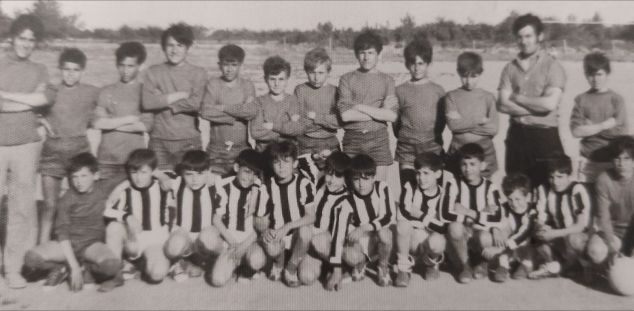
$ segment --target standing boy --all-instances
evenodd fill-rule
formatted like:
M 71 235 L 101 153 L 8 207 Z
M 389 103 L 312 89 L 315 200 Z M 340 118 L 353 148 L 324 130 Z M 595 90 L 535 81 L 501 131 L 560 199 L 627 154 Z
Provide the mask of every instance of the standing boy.
M 363 153 L 370 155 L 377 165 L 376 177 L 383 181 L 387 180 L 387 167 L 393 163 L 387 128 L 387 122 L 395 122 L 397 118 L 398 103 L 395 93 L 395 83 L 392 77 L 377 70 L 376 66 L 383 47 L 382 39 L 375 33 L 367 30 L 355 38 L 354 45 L 354 52 L 360 66 L 357 70 L 344 74 L 340 79 L 338 90 L 339 97 L 337 105 L 341 119 L 344 123 L 343 151 L 352 156 Z
M 97 154 L 100 165 L 101 178 L 123 181 L 126 177 L 125 164 L 130 154 L 133 150 L 146 147 L 144 134 L 151 130 L 153 119 L 153 114 L 141 110 L 141 96 L 142 86 L 138 78 L 139 71 L 146 58 L 146 49 L 141 43 L 131 41 L 122 43 L 115 52 L 116 64 L 119 75 L 119 82 L 103 87 L 100 93 L 95 114 L 94 128 L 101 130 L 101 139 Z
M 570 126 L 573 136 L 581 139 L 581 158 L 579 162 L 578 173 L 578 181 L 594 182 L 599 174 L 611 167 L 611 157 L 608 146 L 612 140 L 619 136 L 628 134 L 628 123 L 624 100 L 619 94 L 608 88 L 607 83 L 608 77 L 611 71 L 609 59 L 604 54 L 596 52 L 584 56 L 584 71 L 591 89 L 575 97 L 575 104 L 571 115 Z
M 404 50 L 405 65 L 411 74 L 411 79 L 396 88 L 396 95 L 398 99 L 398 121 L 394 123 L 395 135 L 398 139 L 395 155 L 396 161 L 399 162 L 401 184 L 408 182 L 416 184 L 416 171 L 414 167 L 414 161 L 417 154 L 428 152 L 433 152 L 439 155 L 443 155 L 442 132 L 445 126 L 445 117 L 443 113 L 441 102 L 445 92 L 441 86 L 431 81 L 428 77 L 428 72 L 432 62 L 433 48 L 429 41 L 421 38 L 415 40 L 407 45 Z
M 447 124 L 452 133 L 452 140 L 448 151 L 449 161 L 449 170 L 456 174 L 460 171 L 456 152 L 464 145 L 468 143 L 476 143 L 484 149 L 486 168 L 481 175 L 489 179 L 496 172 L 498 167 L 495 147 L 492 140 L 498 130 L 498 117 L 495 96 L 487 91 L 477 87 L 479 78 L 483 71 L 482 60 L 481 56 L 472 52 L 464 52 L 457 59 L 457 71 L 461 79 L 462 87 L 449 92 L 445 99 Z
M 255 103 L 255 88 L 252 82 L 240 77 L 240 70 L 245 58 L 245 51 L 237 45 L 230 44 L 222 47 L 218 53 L 218 63 L 221 73 L 221 77 L 215 77 L 210 79 L 206 86 L 205 93 L 200 113 L 202 118 L 210 121 L 210 140 L 206 150 L 210 156 L 212 172 L 222 175 L 231 173 L 235 159 L 242 150 L 249 148 L 247 123 L 255 117 L 257 112 L 257 107 Z
M 206 71 L 202 68 L 192 65 L 186 60 L 188 52 L 194 41 L 193 29 L 188 24 L 181 23 L 172 25 L 162 33 L 161 46 L 167 59 L 165 63 L 157 64 L 150 67 L 146 71 L 143 83 L 142 104 L 145 109 L 154 112 L 154 125 L 150 135 L 149 148 L 157 153 L 159 170 L 172 170 L 179 161 L 187 150 L 200 150 L 202 142 L 198 126 L 197 114 L 200 108 L 207 77 Z
M 41 215 L 39 243 L 48 242 L 50 238 L 56 203 L 60 195 L 61 183 L 65 175 L 65 170 L 71 157 L 82 152 L 90 152 L 91 148 L 87 136 L 87 129 L 91 125 L 97 100 L 98 90 L 95 86 L 81 83 L 81 79 L 86 65 L 86 55 L 77 48 L 69 48 L 62 51 L 59 58 L 58 63 L 62 78 L 62 82 L 59 86 L 55 86 L 55 102 L 45 113 L 45 117 L 49 125 L 46 139 L 43 144 L 39 170 L 42 176 L 42 186 L 45 208 Z

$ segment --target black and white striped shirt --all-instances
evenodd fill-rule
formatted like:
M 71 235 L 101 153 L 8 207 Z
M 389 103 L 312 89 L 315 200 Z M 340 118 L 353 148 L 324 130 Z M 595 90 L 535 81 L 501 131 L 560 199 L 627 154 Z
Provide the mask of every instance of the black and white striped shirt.
M 455 202 L 459 203 L 463 206 L 476 212 L 476 218 L 473 224 L 474 228 L 481 230 L 487 230 L 493 227 L 499 227 L 503 225 L 503 206 L 506 202 L 506 198 L 501 192 L 497 185 L 496 185 L 486 178 L 482 178 L 481 182 L 477 185 L 469 185 L 465 180 L 457 179 L 457 190 Z M 472 222 L 463 215 L 457 214 L 448 208 L 442 212 L 442 214 L 445 220 L 463 222 L 469 224 Z M 495 206 L 495 211 L 491 213 L 486 211 L 489 206 Z
M 413 188 L 412 183 L 405 183 L 401 191 L 401 195 L 397 217 L 399 219 L 408 220 L 413 227 L 420 229 L 427 229 L 432 230 L 438 233 L 446 233 L 444 222 L 440 219 L 440 211 L 444 196 L 444 190 L 438 185 L 436 193 L 432 196 L 428 196 L 418 187 Z
M 185 182 L 181 177 L 177 177 L 174 181 L 175 197 L 175 210 L 174 225 L 184 229 L 189 232 L 194 233 L 198 233 L 202 229 L 212 225 L 213 210 L 218 204 L 218 197 L 215 185 L 210 187 L 205 185 L 199 189 L 194 190 L 188 187 Z
M 582 223 L 586 226 L 590 226 L 591 214 L 591 200 L 587 188 L 582 184 L 574 181 L 565 191 L 557 192 L 547 186 L 541 186 L 536 190 L 537 201 L 538 223 L 548 225 L 554 229 L 560 229 L 570 227 L 577 223 Z
M 535 203 L 529 203 L 529 206 L 525 212 L 520 214 L 513 211 L 508 204 L 505 204 L 504 212 L 506 221 L 511 233 L 507 240 L 507 248 L 513 250 L 520 246 L 526 245 L 530 240 L 534 225 L 537 220 L 537 212 Z
M 327 230 L 332 234 L 334 229 L 336 220 L 333 214 L 338 207 L 339 209 L 343 201 L 348 199 L 349 191 L 344 186 L 339 192 L 330 192 L 327 187 L 324 185 L 320 187 L 315 196 L 316 210 L 315 228 L 322 230 Z
M 133 215 L 141 224 L 142 230 L 147 231 L 156 230 L 167 227 L 169 223 L 169 206 L 171 202 L 171 194 L 161 189 L 157 180 L 153 179 L 151 185 L 145 188 L 136 188 L 130 181 L 126 180 L 115 187 L 106 204 L 106 208 L 104 212 L 104 217 L 108 219 L 123 222 L 128 215 Z
M 268 216 L 270 221 L 269 227 L 273 229 L 279 229 L 285 224 L 301 219 L 305 214 L 306 205 L 314 201 L 314 187 L 310 180 L 302 174 L 294 174 L 291 181 L 280 185 L 274 177 L 265 183 L 268 196 L 267 203 L 258 209 L 256 216 L 261 217 Z
M 364 196 L 353 193 L 349 197 L 350 204 L 354 212 L 353 225 L 358 227 L 364 224 L 371 224 L 375 232 L 393 223 L 396 216 L 395 204 L 386 182 L 376 181 L 373 188 L 372 192 Z
M 236 176 L 231 176 L 221 180 L 215 185 L 218 197 L 218 204 L 215 213 L 222 216 L 222 220 L 227 229 L 242 232 L 249 232 L 253 231 L 253 212 L 259 208 L 264 208 L 268 198 L 265 189 L 255 184 L 247 188 L 241 186 Z M 253 206 L 251 205 L 252 195 L 257 195 L 253 202 Z M 263 207 L 259 207 L 261 204 Z

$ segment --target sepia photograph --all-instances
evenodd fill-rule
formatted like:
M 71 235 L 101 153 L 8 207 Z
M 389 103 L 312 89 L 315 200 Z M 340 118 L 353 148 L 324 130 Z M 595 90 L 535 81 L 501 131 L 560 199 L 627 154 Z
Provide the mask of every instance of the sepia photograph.
M 632 310 L 634 306 L 634 61 L 634 1 L 248 1 L 0 0 L 0 310 L 582 310 Z

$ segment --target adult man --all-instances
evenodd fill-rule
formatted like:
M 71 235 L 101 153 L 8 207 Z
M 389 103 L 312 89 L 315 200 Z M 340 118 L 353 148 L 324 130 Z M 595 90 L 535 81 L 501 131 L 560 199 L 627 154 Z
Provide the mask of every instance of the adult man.
M 511 120 L 506 141 L 506 154 L 505 163 L 507 174 L 516 172 L 527 174 L 534 185 L 544 184 L 547 180 L 546 163 L 551 159 L 564 154 L 563 148 L 558 131 L 558 107 L 566 82 L 565 69 L 539 45 L 543 39 L 543 24 L 539 18 L 530 14 L 526 14 L 517 18 L 512 26 L 520 51 L 516 59 L 507 64 L 502 72 L 499 87 L 498 111 L 511 115 Z

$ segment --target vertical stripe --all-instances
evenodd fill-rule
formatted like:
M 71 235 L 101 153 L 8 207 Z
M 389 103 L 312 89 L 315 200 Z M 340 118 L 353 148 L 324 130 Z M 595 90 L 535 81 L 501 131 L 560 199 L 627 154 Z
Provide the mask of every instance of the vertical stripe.
M 223 185 L 223 187 L 224 191 L 227 196 L 227 205 L 225 209 L 225 213 L 222 220 L 223 224 L 228 228 L 230 228 L 230 221 L 229 221 L 232 215 L 233 207 L 234 206 L 232 201 L 233 195 L 232 197 L 232 192 L 233 188 L 230 182 Z
M 389 194 L 389 191 L 386 185 L 383 192 L 384 196 L 385 208 L 386 213 L 384 217 L 382 223 L 381 221 L 382 226 L 386 226 L 387 225 L 391 222 L 392 218 L 392 212 Z
M 126 200 L 125 210 L 129 212 L 128 213 L 132 214 L 133 210 L 132 209 L 132 202 L 131 189 L 129 188 L 128 188 L 125 190 Z
M 328 194 L 326 189 L 322 189 L 318 194 L 321 194 L 321 197 L 317 205 L 315 217 L 316 221 L 317 219 L 316 226 L 317 228 L 321 228 L 322 224 L 320 222 L 323 216 L 324 209 L 327 201 L 328 199 Z
M 235 222 L 236 230 L 241 231 L 245 231 L 245 218 L 247 206 L 247 199 L 250 189 L 240 189 L 236 192 L 240 195 L 237 201 L 237 209 Z
M 556 221 L 557 229 L 563 228 L 565 226 L 563 212 L 562 213 L 563 194 L 557 193 L 555 193 L 556 199 L 556 204 L 555 208 L 556 216 Z
M 474 187 L 467 184 L 468 192 L 469 203 L 469 208 L 475 211 L 478 211 L 477 200 L 477 193 L 478 187 Z
M 279 186 L 278 184 L 280 202 L 281 206 L 280 205 L 283 218 L 283 222 L 284 224 L 288 223 L 292 221 L 290 208 L 288 198 L 288 190 L 287 188 L 288 184 Z
M 372 196 L 371 194 L 361 198 L 368 215 L 368 221 L 370 222 L 376 219 L 377 215 L 374 206 L 372 202 Z
M 193 198 L 192 207 L 192 218 L 190 232 L 200 232 L 201 228 L 202 215 L 201 206 L 201 195 L 202 189 L 197 189 L 199 190 L 192 191 Z
M 160 190 L 160 220 L 161 226 L 168 225 L 168 217 L 166 217 L 167 211 L 167 192 Z
M 152 230 L 151 219 L 151 204 L 148 191 L 150 190 L 148 189 L 144 189 L 140 191 L 142 208 L 142 227 L 144 231 L 148 231 Z
M 185 181 L 181 179 L 181 180 L 177 194 L 177 205 L 176 222 L 177 226 L 181 226 L 182 222 L 182 216 L 183 212 L 182 210 L 183 208 Z

